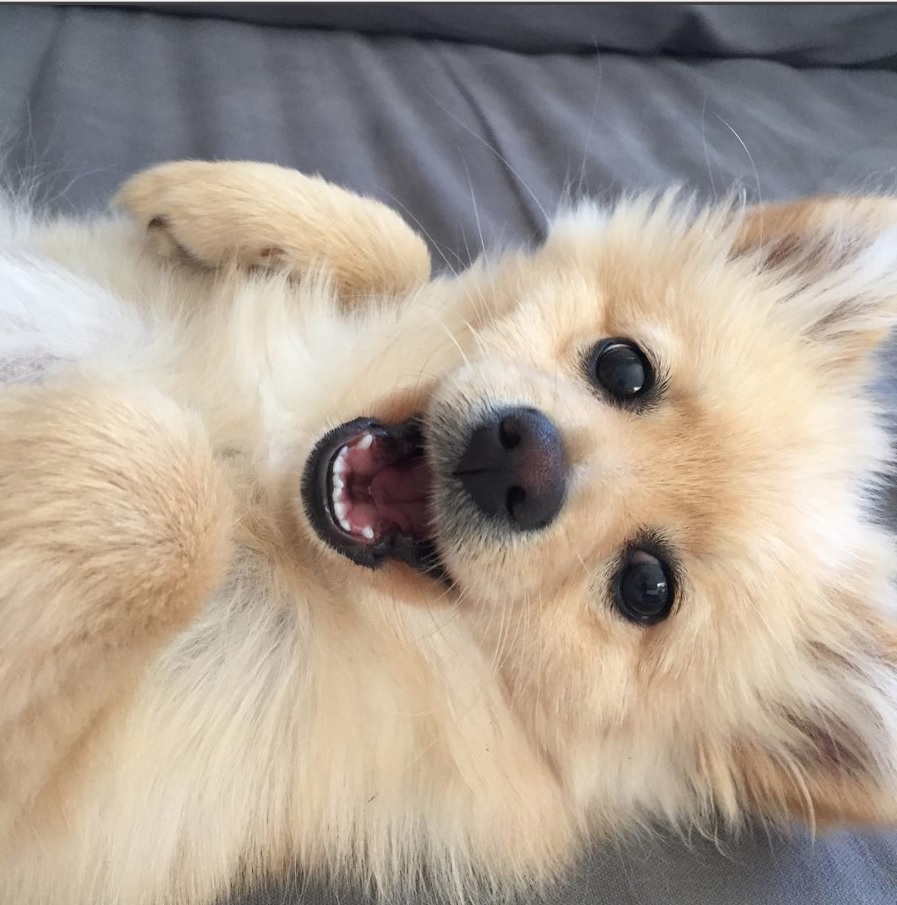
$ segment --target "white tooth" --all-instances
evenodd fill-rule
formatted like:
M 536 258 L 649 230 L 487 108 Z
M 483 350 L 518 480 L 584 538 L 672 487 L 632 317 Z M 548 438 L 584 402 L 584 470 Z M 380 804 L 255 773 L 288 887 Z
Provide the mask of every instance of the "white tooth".
M 347 533 L 351 533 L 352 531 L 351 525 L 348 519 L 346 518 L 339 520 L 342 527 Z
M 341 452 L 338 455 L 333 465 L 333 475 L 342 475 L 347 469 L 347 461 L 346 461 L 348 452 L 347 448 L 343 448 Z
M 341 501 L 334 501 L 334 511 L 337 518 L 345 528 L 345 524 L 347 512 L 347 507 L 345 503 Z
M 369 540 L 374 538 L 374 532 L 371 526 L 366 526 L 363 530 L 362 535 Z
M 367 450 L 372 445 L 373 441 L 373 436 L 370 434 L 365 434 L 361 441 L 357 444 L 359 449 L 363 450 Z
M 334 474 L 332 481 L 332 486 L 335 491 L 340 491 L 345 487 L 345 483 L 341 476 Z

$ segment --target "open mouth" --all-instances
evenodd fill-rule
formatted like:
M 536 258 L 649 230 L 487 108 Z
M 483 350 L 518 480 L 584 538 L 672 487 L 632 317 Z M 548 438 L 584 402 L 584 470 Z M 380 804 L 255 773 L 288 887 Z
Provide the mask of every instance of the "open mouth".
M 445 581 L 447 575 L 440 563 L 435 543 L 430 507 L 434 477 L 427 458 L 420 420 L 413 418 L 391 427 L 368 418 L 361 418 L 337 427 L 319 441 L 308 460 L 302 483 L 303 500 L 311 525 L 324 542 L 359 565 L 375 568 L 388 559 L 400 560 L 418 570 Z

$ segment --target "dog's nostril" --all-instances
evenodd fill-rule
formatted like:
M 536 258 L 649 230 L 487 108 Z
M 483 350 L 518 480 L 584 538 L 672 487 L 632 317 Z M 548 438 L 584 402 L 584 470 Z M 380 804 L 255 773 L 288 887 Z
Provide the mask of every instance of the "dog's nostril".
M 502 521 L 514 530 L 521 531 L 538 530 L 550 524 L 561 510 L 565 496 L 568 465 L 560 433 L 552 421 L 539 411 L 528 408 L 514 408 L 495 412 L 471 431 L 465 448 L 454 472 L 467 492 L 471 500 L 484 515 Z
M 502 419 L 499 425 L 499 436 L 501 444 L 504 448 L 509 450 L 518 446 L 521 441 L 521 434 L 519 420 L 514 414 L 506 416 Z
M 526 500 L 526 491 L 522 487 L 514 485 L 510 487 L 507 492 L 505 500 L 506 511 L 512 520 L 517 521 L 515 513 L 518 513 Z

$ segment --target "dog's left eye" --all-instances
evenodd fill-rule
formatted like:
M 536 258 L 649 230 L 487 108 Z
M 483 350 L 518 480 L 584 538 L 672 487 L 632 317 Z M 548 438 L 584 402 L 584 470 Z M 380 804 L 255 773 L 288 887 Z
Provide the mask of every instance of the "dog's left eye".
M 617 609 L 630 621 L 647 625 L 661 621 L 668 616 L 672 608 L 674 597 L 674 587 L 669 567 L 665 562 L 647 550 L 635 548 L 628 552 L 617 576 L 614 589 L 614 596 Z
M 600 388 L 616 401 L 626 402 L 636 399 L 652 388 L 654 381 L 654 374 L 647 357 L 635 343 L 625 339 L 609 339 L 598 343 L 587 356 L 586 365 L 590 379 Z

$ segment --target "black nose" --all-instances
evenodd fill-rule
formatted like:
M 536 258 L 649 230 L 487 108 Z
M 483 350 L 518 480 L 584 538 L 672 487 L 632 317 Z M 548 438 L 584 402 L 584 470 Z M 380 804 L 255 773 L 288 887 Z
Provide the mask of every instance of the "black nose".
M 472 431 L 455 473 L 480 511 L 490 517 L 503 520 L 517 531 L 535 530 L 549 525 L 558 514 L 564 502 L 567 471 L 566 458 L 560 434 L 556 426 L 542 412 L 525 408 L 514 408 L 496 412 Z

